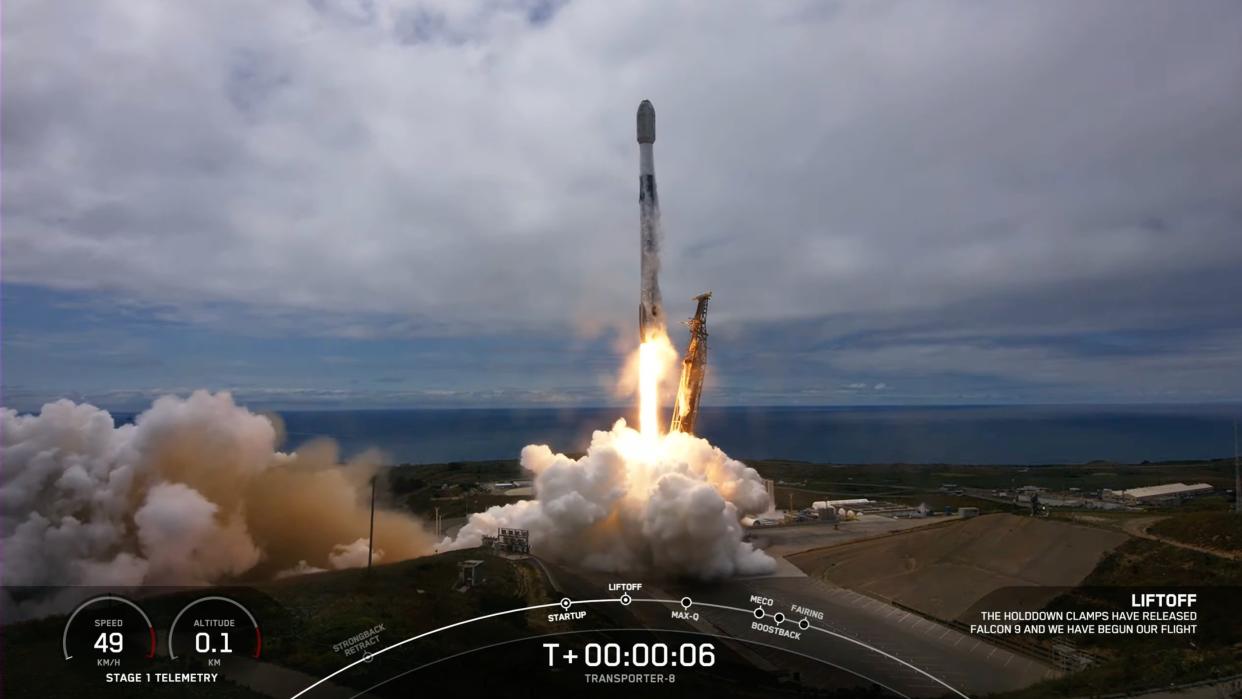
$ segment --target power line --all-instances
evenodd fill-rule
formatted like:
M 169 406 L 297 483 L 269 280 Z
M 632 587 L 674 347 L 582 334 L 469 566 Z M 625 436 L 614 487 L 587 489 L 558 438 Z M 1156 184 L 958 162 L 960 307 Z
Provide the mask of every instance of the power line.
M 368 540 L 368 562 L 367 567 L 369 571 L 372 567 L 373 547 L 375 516 L 375 502 L 376 480 L 377 476 L 372 476 L 371 481 L 370 520 L 370 528 Z
M 1238 423 L 1236 418 L 1233 423 L 1234 441 L 1234 450 L 1235 484 L 1234 491 L 1235 497 L 1235 512 L 1242 515 L 1242 471 L 1239 467 L 1239 452 Z

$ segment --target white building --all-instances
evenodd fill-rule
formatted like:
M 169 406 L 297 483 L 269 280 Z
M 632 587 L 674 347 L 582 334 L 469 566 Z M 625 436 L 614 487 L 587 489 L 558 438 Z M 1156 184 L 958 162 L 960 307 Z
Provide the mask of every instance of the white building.
M 865 498 L 857 498 L 853 499 L 845 499 L 821 501 L 817 501 L 812 504 L 812 507 L 818 509 L 830 507 L 839 507 L 846 506 L 850 507 L 871 504 L 872 500 Z
M 1193 497 L 1209 494 L 1214 490 L 1212 485 L 1204 483 L 1188 484 L 1179 482 L 1117 491 L 1113 490 L 1104 490 L 1101 496 L 1105 499 L 1117 500 L 1132 504 L 1170 502 L 1179 501 L 1184 498 Z

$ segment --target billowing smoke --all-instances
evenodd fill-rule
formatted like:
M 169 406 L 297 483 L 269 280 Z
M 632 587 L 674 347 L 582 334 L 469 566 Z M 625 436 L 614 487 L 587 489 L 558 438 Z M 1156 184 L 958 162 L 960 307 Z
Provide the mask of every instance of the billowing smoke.
M 376 465 L 362 461 L 340 464 L 334 443 L 318 441 L 289 454 L 277 452 L 278 428 L 271 419 L 236 405 L 229 394 L 198 391 L 187 398 L 161 397 L 131 425 L 116 427 L 110 414 L 93 406 L 62 400 L 45 405 L 39 415 L 20 416 L 8 408 L 2 413 L 3 470 L 0 474 L 0 530 L 4 560 L 0 578 L 4 585 L 108 585 L 196 584 L 253 579 L 366 564 L 369 517 L 369 483 Z M 383 510 L 376 512 L 375 556 L 389 562 L 427 553 L 434 542 L 418 521 L 409 515 Z
M 651 573 L 706 579 L 771 572 L 775 561 L 743 540 L 742 516 L 759 514 L 769 509 L 765 485 L 755 470 L 729 457 L 705 440 L 679 431 L 649 441 L 620 419 L 610 431 L 595 431 L 587 454 L 577 461 L 539 444 L 523 448 L 521 465 L 534 474 L 535 499 L 498 506 L 472 516 L 456 536 L 441 543 L 444 548 L 478 547 L 484 535 L 495 535 L 498 526 L 529 529 L 532 548 L 540 556 L 602 571 Z

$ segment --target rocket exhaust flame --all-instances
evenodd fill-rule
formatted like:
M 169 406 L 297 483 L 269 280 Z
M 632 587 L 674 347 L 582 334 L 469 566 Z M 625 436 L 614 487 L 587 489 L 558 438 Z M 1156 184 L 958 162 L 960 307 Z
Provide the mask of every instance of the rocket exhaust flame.
M 639 421 L 640 432 L 647 442 L 657 441 L 661 434 L 660 404 L 662 383 L 676 361 L 676 352 L 666 334 L 662 332 L 640 344 L 639 350 L 639 380 L 638 384 L 639 402 Z
M 655 340 L 650 340 L 642 343 L 639 349 L 640 376 L 639 381 L 640 405 L 640 432 L 647 441 L 659 437 L 659 383 L 660 375 Z

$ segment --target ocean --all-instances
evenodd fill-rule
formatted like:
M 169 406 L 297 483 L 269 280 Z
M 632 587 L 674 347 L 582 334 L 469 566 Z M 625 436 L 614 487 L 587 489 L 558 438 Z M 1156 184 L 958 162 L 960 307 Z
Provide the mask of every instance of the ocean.
M 702 409 L 697 432 L 732 456 L 849 464 L 886 463 L 1036 464 L 1084 463 L 1094 460 L 1132 462 L 1214 458 L 1232 455 L 1232 421 L 1242 418 L 1242 406 L 1233 405 L 1132 406 L 761 407 L 707 407 Z M 379 448 L 391 463 L 421 463 L 516 458 L 525 444 L 542 443 L 562 452 L 584 452 L 593 430 L 606 428 L 629 411 L 623 408 L 462 409 L 280 411 L 286 425 L 286 451 L 318 435 L 335 438 L 347 458 L 369 448 Z

